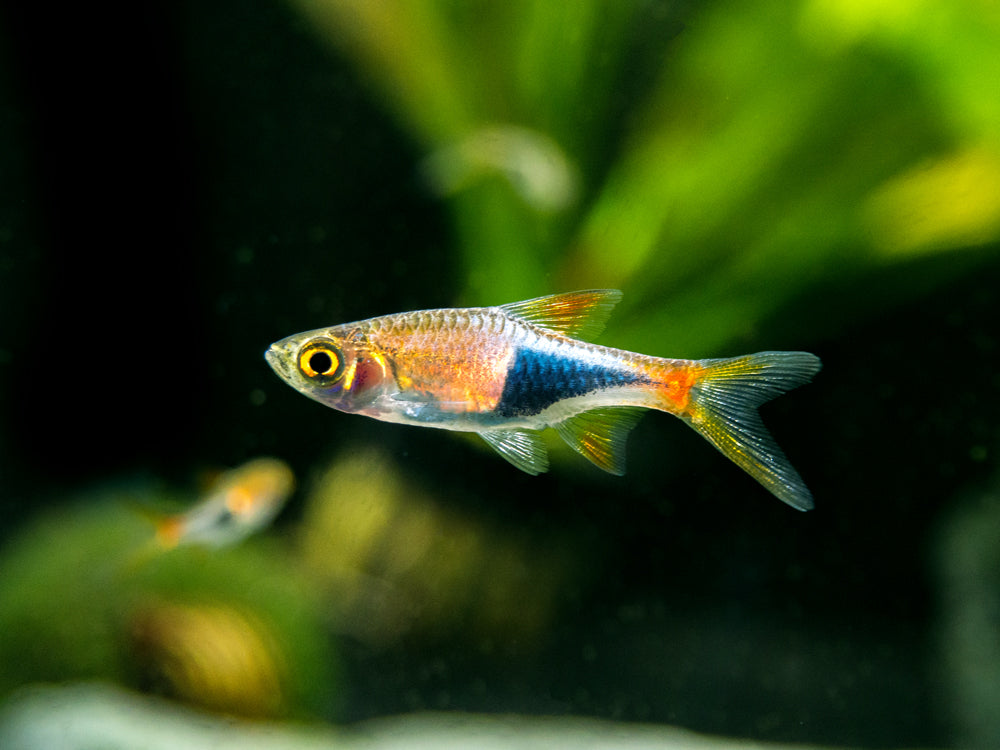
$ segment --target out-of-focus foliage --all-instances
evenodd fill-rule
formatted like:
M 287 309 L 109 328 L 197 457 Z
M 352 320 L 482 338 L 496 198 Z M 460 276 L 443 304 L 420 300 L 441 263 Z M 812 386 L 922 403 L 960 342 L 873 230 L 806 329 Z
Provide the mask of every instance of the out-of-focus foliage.
M 709 2 L 693 8 L 670 2 L 619 1 L 468 3 L 427 0 L 373 3 L 362 0 L 294 0 L 321 33 L 362 68 L 398 119 L 428 151 L 434 186 L 445 184 L 466 276 L 465 302 L 507 301 L 546 291 L 591 286 L 619 286 L 629 290 L 624 309 L 630 317 L 616 343 L 670 342 L 672 354 L 694 356 L 719 351 L 821 284 L 848 287 L 925 256 L 994 244 L 1000 236 L 1000 59 L 1000 11 L 982 0 L 933 3 L 922 0 Z M 882 303 L 876 293 L 815 314 L 817 320 L 869 314 Z M 554 149 L 511 146 L 510 132 L 528 133 Z
M 941 646 L 936 672 L 939 679 L 939 696 L 955 719 L 959 735 L 958 747 L 992 747 L 1000 737 L 1000 717 L 996 709 L 1000 702 L 1000 639 L 996 636 L 1000 604 L 1000 483 L 995 477 L 988 487 L 977 491 L 955 504 L 938 531 L 931 557 L 937 585 L 938 605 L 941 616 L 936 634 Z
M 37 681 L 104 679 L 177 698 L 193 705 L 245 716 L 336 715 L 341 696 L 334 640 L 344 637 L 378 650 L 416 643 L 464 642 L 474 652 L 489 644 L 497 650 L 535 651 L 546 643 L 561 603 L 582 584 L 580 539 L 532 537 L 449 507 L 445 499 L 423 489 L 381 452 L 357 445 L 318 474 L 306 496 L 303 515 L 287 539 L 260 537 L 220 547 L 218 534 L 177 543 L 162 534 L 161 523 L 203 512 L 206 500 L 183 515 L 148 518 L 149 508 L 170 504 L 161 491 L 141 490 L 92 494 L 57 513 L 45 514 L 20 534 L 0 555 L 0 698 L 21 685 Z M 223 489 L 233 486 L 234 470 L 225 475 Z M 212 488 L 207 503 L 218 503 L 218 489 Z
M 336 657 L 318 615 L 316 601 L 284 556 L 270 545 L 249 543 L 225 549 L 185 546 L 165 550 L 155 539 L 153 525 L 134 509 L 135 493 L 112 493 L 84 498 L 80 504 L 43 517 L 5 547 L 0 566 L 0 696 L 27 682 L 79 679 L 105 679 L 170 695 L 200 706 L 248 716 L 280 716 L 328 713 L 338 691 Z
M 387 456 L 374 449 L 359 448 L 339 457 L 321 473 L 309 495 L 297 537 L 296 554 L 307 576 L 320 586 L 338 630 L 380 648 L 404 639 L 422 643 L 461 638 L 474 650 L 482 643 L 518 642 L 520 650 L 531 651 L 546 640 L 561 601 L 580 584 L 581 545 L 558 538 L 539 539 L 510 529 L 506 531 L 448 506 L 445 500 L 420 487 L 416 479 L 404 475 Z

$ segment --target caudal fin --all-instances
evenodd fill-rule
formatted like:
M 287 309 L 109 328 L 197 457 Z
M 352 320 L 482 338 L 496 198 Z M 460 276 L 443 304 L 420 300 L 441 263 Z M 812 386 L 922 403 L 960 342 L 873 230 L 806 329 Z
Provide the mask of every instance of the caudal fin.
M 736 358 L 705 360 L 698 363 L 705 372 L 691 388 L 688 409 L 682 417 L 717 448 L 781 500 L 800 510 L 813 508 L 813 498 L 803 481 L 765 427 L 757 411 L 759 406 L 788 391 L 811 380 L 821 367 L 819 358 L 809 353 L 768 351 Z

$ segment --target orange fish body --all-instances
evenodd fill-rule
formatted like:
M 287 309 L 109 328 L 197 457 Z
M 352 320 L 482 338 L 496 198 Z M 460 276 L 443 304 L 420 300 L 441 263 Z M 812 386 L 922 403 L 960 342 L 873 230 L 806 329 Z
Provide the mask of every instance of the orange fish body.
M 392 422 L 478 433 L 509 462 L 534 475 L 548 469 L 547 452 L 539 431 L 551 426 L 573 448 L 606 471 L 623 475 L 625 437 L 645 409 L 654 409 L 678 415 L 782 500 L 799 509 L 812 508 L 811 494 L 759 420 L 757 406 L 811 379 L 821 366 L 816 356 L 802 352 L 764 352 L 737 358 L 695 361 L 658 358 L 592 344 L 581 340 L 598 334 L 622 293 L 615 290 L 590 290 L 546 297 L 494 307 L 432 310 L 390 315 L 294 335 L 273 344 L 265 356 L 276 373 L 300 392 L 335 409 Z

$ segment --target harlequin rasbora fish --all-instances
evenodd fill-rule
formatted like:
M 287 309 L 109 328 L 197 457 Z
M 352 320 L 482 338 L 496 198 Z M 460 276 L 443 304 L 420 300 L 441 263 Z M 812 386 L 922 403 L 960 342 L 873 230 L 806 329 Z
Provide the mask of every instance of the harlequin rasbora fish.
M 646 409 L 664 410 L 681 418 L 781 500 L 803 511 L 814 506 L 809 490 L 765 428 L 756 410 L 761 404 L 809 380 L 820 368 L 820 360 L 810 353 L 769 351 L 726 359 L 687 360 L 658 358 L 583 342 L 599 333 L 621 293 L 615 290 L 589 290 L 543 297 L 494 307 L 428 310 L 400 313 L 297 334 L 275 342 L 264 355 L 274 371 L 292 387 L 311 398 L 340 411 L 361 414 L 385 421 L 477 433 L 504 458 L 531 475 L 548 470 L 548 456 L 539 431 L 551 426 L 573 448 L 606 472 L 623 475 L 626 435 Z

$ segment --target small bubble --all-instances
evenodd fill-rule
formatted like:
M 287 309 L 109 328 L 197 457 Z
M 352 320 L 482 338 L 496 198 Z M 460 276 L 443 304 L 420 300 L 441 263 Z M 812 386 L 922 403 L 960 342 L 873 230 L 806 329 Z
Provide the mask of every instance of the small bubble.
M 984 462 L 988 457 L 988 451 L 986 446 L 982 445 L 976 445 L 971 447 L 969 453 L 971 460 L 978 462 Z
M 252 262 L 254 257 L 254 249 L 248 246 L 241 246 L 236 250 L 235 257 L 236 262 L 240 264 L 248 264 Z
M 262 389 L 256 388 L 250 392 L 249 397 L 250 403 L 254 406 L 262 406 L 266 401 L 266 393 Z

